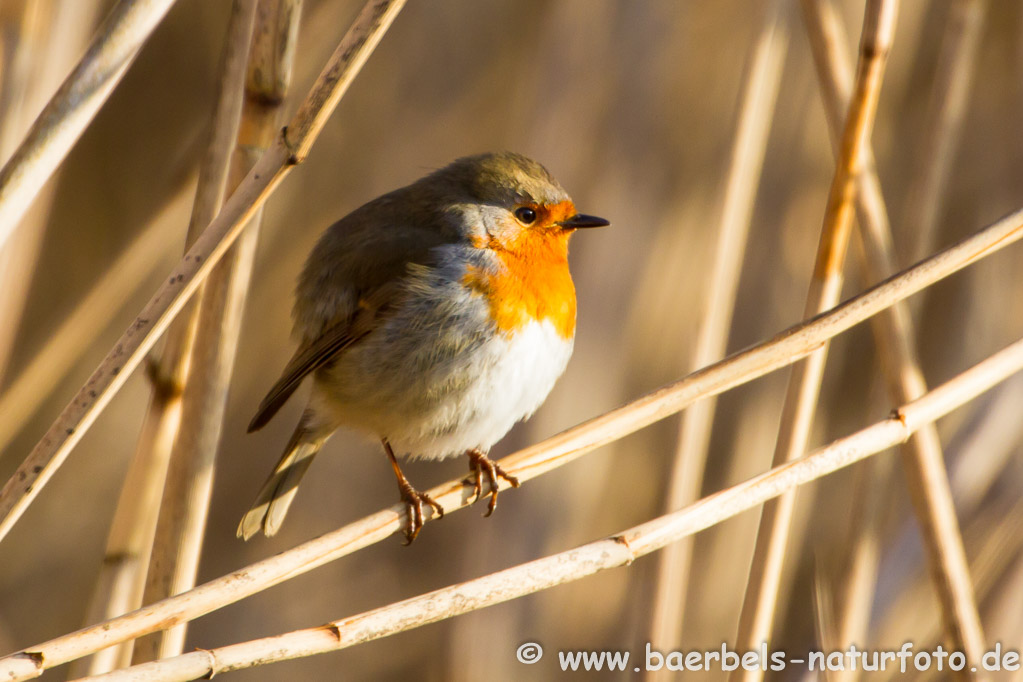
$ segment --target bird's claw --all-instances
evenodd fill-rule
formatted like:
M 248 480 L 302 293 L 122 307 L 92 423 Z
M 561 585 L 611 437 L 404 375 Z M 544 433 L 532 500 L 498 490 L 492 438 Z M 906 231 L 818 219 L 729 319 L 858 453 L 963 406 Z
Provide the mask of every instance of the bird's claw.
M 405 485 L 398 483 L 402 501 L 406 504 L 407 524 L 404 533 L 406 539 L 403 545 L 410 545 L 415 539 L 424 525 L 423 502 L 429 505 L 440 519 L 444 514 L 444 508 L 427 494 L 418 491 L 406 482 Z
M 482 479 L 485 471 L 488 482 L 488 492 L 490 499 L 487 510 L 483 516 L 488 517 L 492 514 L 496 507 L 499 490 L 498 477 L 503 478 L 513 487 L 519 487 L 520 483 L 517 477 L 506 473 L 499 465 L 478 449 L 467 451 L 470 470 L 473 475 L 473 504 L 479 500 L 482 495 Z

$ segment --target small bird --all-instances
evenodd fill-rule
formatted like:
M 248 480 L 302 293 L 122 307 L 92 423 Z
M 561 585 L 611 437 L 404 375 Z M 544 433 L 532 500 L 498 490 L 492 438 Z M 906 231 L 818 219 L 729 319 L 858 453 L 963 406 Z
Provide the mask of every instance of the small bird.
M 519 482 L 488 457 L 489 450 L 517 421 L 527 418 L 540 406 L 565 368 L 572 352 L 576 317 L 576 296 L 567 261 L 569 238 L 576 229 L 609 226 L 608 220 L 578 213 L 568 194 L 542 165 L 517 153 L 503 152 L 469 156 L 363 205 L 327 229 L 309 256 L 298 283 L 293 318 L 299 348 L 261 404 L 247 429 L 251 432 L 265 426 L 307 376 L 313 376 L 312 391 L 305 410 L 277 466 L 238 526 L 238 536 L 247 540 L 262 529 L 268 537 L 276 533 L 313 458 L 336 429 L 345 425 L 380 439 L 392 467 L 407 514 L 405 545 L 413 541 L 422 527 L 424 503 L 443 517 L 443 508 L 428 495 L 415 489 L 402 473 L 395 454 L 432 459 L 467 455 L 476 500 L 481 498 L 484 475 L 488 482 L 488 517 L 496 506 L 500 477 L 516 488 Z

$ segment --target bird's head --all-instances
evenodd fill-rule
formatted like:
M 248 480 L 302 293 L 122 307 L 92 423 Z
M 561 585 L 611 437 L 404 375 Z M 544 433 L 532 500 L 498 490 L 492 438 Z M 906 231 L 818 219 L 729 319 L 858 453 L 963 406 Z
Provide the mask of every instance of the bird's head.
M 466 235 L 476 242 L 495 248 L 513 251 L 530 250 L 547 245 L 567 252 L 567 239 L 576 229 L 606 226 L 611 224 L 605 219 L 579 213 L 570 197 L 560 184 L 541 164 L 517 153 L 501 152 L 462 157 L 425 179 L 444 189 L 446 195 L 452 199 L 445 208 Z

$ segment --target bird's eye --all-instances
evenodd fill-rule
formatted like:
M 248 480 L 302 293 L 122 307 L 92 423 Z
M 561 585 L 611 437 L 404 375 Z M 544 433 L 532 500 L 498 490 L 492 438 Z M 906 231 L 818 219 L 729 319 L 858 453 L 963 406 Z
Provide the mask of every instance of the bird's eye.
M 527 225 L 531 224 L 537 219 L 537 214 L 535 210 L 529 207 L 524 206 L 515 210 L 514 215 L 522 224 Z

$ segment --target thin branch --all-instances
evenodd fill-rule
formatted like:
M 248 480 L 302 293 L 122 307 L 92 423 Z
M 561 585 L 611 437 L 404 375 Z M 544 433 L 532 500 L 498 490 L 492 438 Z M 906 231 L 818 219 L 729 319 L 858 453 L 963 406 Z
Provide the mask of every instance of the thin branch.
M 177 592 L 175 582 L 187 581 L 178 572 L 182 555 L 186 564 L 198 559 L 198 547 L 193 555 L 181 546 L 184 521 L 181 498 L 187 496 L 185 481 L 190 477 L 191 464 L 176 446 L 182 429 L 186 428 L 185 395 L 191 386 L 194 368 L 197 382 L 206 379 L 193 364 L 198 342 L 200 312 L 213 277 L 229 259 L 229 255 L 217 265 L 204 286 L 171 325 L 158 376 L 173 377 L 170 390 L 155 389 L 147 420 L 170 426 L 159 430 L 161 438 L 148 443 L 140 440 L 134 465 L 147 468 L 150 457 L 162 465 L 152 467 L 152 475 L 162 492 L 158 518 L 151 519 L 153 526 L 147 529 L 152 544 L 146 547 L 148 571 L 144 572 L 144 590 L 128 610 L 136 608 L 143 602 L 153 602 Z M 186 251 L 221 209 L 224 199 L 235 187 L 227 185 L 231 159 L 235 148 L 243 105 L 246 64 L 256 11 L 256 0 L 234 0 L 225 43 L 219 80 L 218 95 L 209 142 L 204 159 L 188 232 Z M 167 642 L 164 632 L 135 642 L 131 662 L 138 663 L 162 657 Z M 172 644 L 166 655 L 181 653 Z
M 203 650 L 90 679 L 108 682 L 150 681 L 171 682 L 213 677 L 226 672 L 350 647 L 527 595 L 632 562 L 675 541 L 715 525 L 804 484 L 814 481 L 902 442 L 923 425 L 930 424 L 1023 368 L 1023 339 L 993 355 L 920 398 L 897 409 L 892 416 L 822 448 L 800 460 L 777 466 L 758 476 L 707 497 L 694 504 L 596 542 L 319 626 L 218 648 Z
M 776 0 L 766 5 L 763 27 L 754 44 L 744 91 L 723 202 L 712 274 L 703 317 L 690 367 L 694 371 L 725 356 L 755 196 L 759 183 L 789 39 L 789 8 Z M 678 442 L 668 485 L 666 511 L 678 510 L 698 499 L 703 480 L 716 404 L 715 398 L 707 398 L 682 413 Z M 686 539 L 672 545 L 659 555 L 657 577 L 652 606 L 650 641 L 657 647 L 667 648 L 680 642 L 692 553 L 692 540 Z
M 211 274 L 203 288 L 189 378 L 183 396 L 182 425 L 175 441 L 157 536 L 161 542 L 155 546 L 144 601 L 148 603 L 194 588 L 211 497 L 214 469 L 234 360 L 262 217 L 261 209 L 240 239 Z M 224 79 L 225 86 L 244 98 L 240 126 L 233 126 L 238 132 L 227 185 L 234 189 L 273 141 L 279 126 L 280 109 L 289 85 L 301 6 L 300 0 L 260 0 L 254 26 L 250 16 L 244 26 L 252 26 L 248 64 Z M 184 623 L 137 642 L 135 652 L 135 663 L 181 654 L 184 647 L 186 627 Z M 250 42 L 248 35 L 238 38 L 239 44 Z
M 340 99 L 404 4 L 404 0 L 370 0 L 333 53 L 299 110 L 203 233 L 110 352 L 0 492 L 0 541 L 4 537 L 151 348 L 170 323 L 224 255 L 265 200 L 294 166 L 302 162 Z
M 1023 238 L 1023 209 L 825 313 L 788 329 L 770 339 L 629 403 L 500 460 L 502 468 L 523 482 L 568 463 L 601 446 L 621 438 L 677 412 L 700 399 L 717 394 L 797 361 L 831 338 L 943 278 Z M 404 505 L 396 504 L 337 530 L 178 595 L 128 614 L 78 631 L 0 659 L 0 678 L 28 679 L 40 674 L 40 664 L 50 668 L 131 638 L 195 618 L 256 593 L 381 540 L 402 529 L 405 518 Z M 473 497 L 472 483 L 454 479 L 427 492 L 449 512 L 468 506 Z M 427 521 L 435 518 L 427 511 Z
M 944 461 L 943 451 L 936 429 L 930 425 L 918 431 L 903 448 L 911 496 L 929 554 L 934 578 L 947 630 L 954 646 L 973 661 L 984 654 L 984 638 Z M 916 338 L 908 308 L 898 304 L 873 320 L 872 326 L 889 394 L 895 403 L 905 403 L 921 395 L 928 389 L 916 355 Z M 837 144 L 840 114 L 848 96 L 847 75 L 851 70 L 843 60 L 841 27 L 829 3 L 805 0 L 803 7 L 833 141 Z M 859 185 L 861 234 L 864 251 L 862 260 L 866 281 L 875 281 L 897 269 L 885 204 L 872 163 L 868 159 L 867 172 L 862 174 Z M 874 581 L 862 573 L 870 571 L 866 556 L 856 558 L 849 564 L 862 574 L 853 582 L 862 590 Z M 847 596 L 841 607 L 859 609 L 872 601 L 868 593 Z M 867 538 L 863 551 L 873 556 L 871 522 L 862 526 Z M 865 505 L 863 510 L 874 515 L 874 523 L 879 522 L 879 510 L 870 511 Z M 874 480 L 870 486 L 883 486 L 886 482 Z M 859 497 L 870 497 L 869 492 L 862 490 Z
M 851 549 L 840 587 L 841 593 L 837 608 L 839 643 L 855 643 L 865 647 L 867 640 L 866 626 L 869 620 L 879 561 L 878 535 L 882 518 L 882 506 L 885 484 L 894 470 L 893 460 L 888 458 L 866 462 L 857 472 L 854 482 L 854 505 L 851 511 Z M 833 3 L 822 0 L 802 0 L 801 5 L 834 152 L 838 153 L 839 137 L 852 87 L 853 66 L 848 62 L 846 37 Z M 890 222 L 877 175 L 872 151 L 867 149 L 857 195 L 857 203 L 861 242 L 865 246 L 863 262 L 865 272 L 892 272 L 894 259 Z M 893 322 L 902 325 L 906 319 L 903 312 L 892 315 Z M 890 310 L 906 306 L 902 302 Z M 868 274 L 867 281 L 877 281 L 873 278 Z
M 149 36 L 173 4 L 175 0 L 120 0 L 104 22 L 85 55 L 39 115 L 28 134 L 0 172 L 0 248 L 5 244 L 37 194 L 62 161 L 118 83 Z
M 805 318 L 831 308 L 840 300 L 845 256 L 853 223 L 856 180 L 863 166 L 864 150 L 868 149 L 888 54 L 893 37 L 898 0 L 870 0 L 865 9 L 856 78 L 826 209 L 813 277 L 805 308 Z M 794 491 L 764 506 L 736 639 L 737 648 L 751 650 L 770 639 L 795 499 Z M 774 457 L 775 466 L 805 455 L 827 356 L 825 344 L 804 361 L 794 365 L 788 386 Z M 731 679 L 760 680 L 764 671 L 733 671 Z
M 46 344 L 0 398 L 0 451 L 4 448 L 98 334 L 107 327 L 111 318 L 137 290 L 140 282 L 153 273 L 162 256 L 179 246 L 180 238 L 171 225 L 180 226 L 194 182 L 194 175 L 168 199 L 146 229 L 115 260 L 72 313 L 48 339 Z M 151 513 L 154 524 L 161 491 L 136 478 L 142 472 L 130 470 L 118 507 L 131 502 L 133 511 L 116 518 L 108 539 L 100 576 L 87 621 L 91 623 L 118 615 L 137 607 L 139 601 L 130 597 L 133 592 L 130 577 L 137 569 L 144 577 L 145 557 L 139 557 L 131 548 L 152 544 L 133 534 L 144 524 L 140 518 Z M 109 662 L 88 670 L 95 672 L 111 669 Z M 103 652 L 104 657 L 116 657 L 117 651 Z
M 151 370 L 153 391 L 134 454 L 126 476 L 107 540 L 106 552 L 97 581 L 87 622 L 122 614 L 137 608 L 144 601 L 155 601 L 169 594 L 143 595 L 165 578 L 164 571 L 174 569 L 173 557 L 165 556 L 168 539 L 158 534 L 158 519 L 165 519 L 165 506 L 158 502 L 168 494 L 165 485 L 172 458 L 172 448 L 182 423 L 183 393 L 189 374 L 197 324 L 199 294 L 192 300 L 170 326 L 162 356 Z M 227 189 L 228 166 L 235 145 L 242 106 L 246 58 L 254 20 L 256 0 L 236 0 L 233 4 L 220 68 L 219 91 L 214 110 L 208 144 L 200 169 L 199 178 L 185 241 L 186 252 L 221 208 Z M 127 643 L 92 658 L 89 675 L 126 665 L 131 661 L 132 645 Z M 72 674 L 85 674 L 85 670 L 72 670 Z M 136 655 L 136 662 L 150 660 Z

